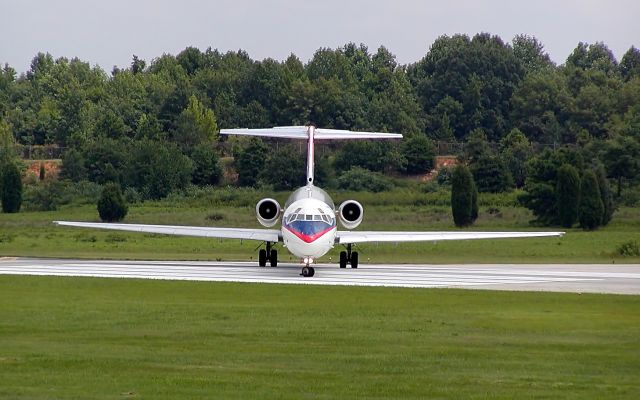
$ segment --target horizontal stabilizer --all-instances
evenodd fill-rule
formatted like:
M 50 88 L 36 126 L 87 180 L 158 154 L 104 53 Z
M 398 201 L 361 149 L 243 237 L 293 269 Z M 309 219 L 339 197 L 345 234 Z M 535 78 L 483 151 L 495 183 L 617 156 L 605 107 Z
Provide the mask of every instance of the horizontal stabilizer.
M 310 127 L 302 126 L 284 126 L 279 127 L 260 129 L 222 129 L 219 133 L 229 135 L 242 135 L 280 138 L 301 139 L 308 139 Z M 362 139 L 401 139 L 403 135 L 394 133 L 365 132 L 332 129 L 314 128 L 314 140 L 339 140 Z

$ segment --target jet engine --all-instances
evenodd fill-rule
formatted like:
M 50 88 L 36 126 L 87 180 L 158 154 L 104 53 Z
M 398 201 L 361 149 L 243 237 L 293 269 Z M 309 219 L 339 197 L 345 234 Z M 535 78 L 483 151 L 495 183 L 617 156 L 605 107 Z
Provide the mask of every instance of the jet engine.
M 357 227 L 362 221 L 363 217 L 363 209 L 362 205 L 358 202 L 354 200 L 347 200 L 340 205 L 338 211 L 339 218 L 343 226 L 347 229 L 353 229 Z
M 279 204 L 276 200 L 270 198 L 266 198 L 259 201 L 256 206 L 256 210 L 257 218 L 261 225 L 266 227 L 270 227 L 274 226 L 277 222 L 279 215 L 280 217 L 281 208 Z

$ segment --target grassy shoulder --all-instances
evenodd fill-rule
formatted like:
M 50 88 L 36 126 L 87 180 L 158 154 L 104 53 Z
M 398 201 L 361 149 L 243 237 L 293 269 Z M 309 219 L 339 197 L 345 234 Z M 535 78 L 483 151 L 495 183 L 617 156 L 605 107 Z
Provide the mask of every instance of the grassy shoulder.
M 55 226 L 52 220 L 98 221 L 95 204 L 71 204 L 60 207 L 58 211 L 28 211 L 17 214 L 0 214 L 0 256 L 11 256 L 148 259 L 217 260 L 255 260 L 257 242 L 250 241 L 224 240 L 82 229 Z M 622 208 L 616 212 L 610 225 L 594 232 L 571 229 L 564 238 L 546 238 L 383 244 L 368 244 L 359 246 L 361 262 L 370 263 L 397 262 L 404 263 L 549 263 L 586 263 L 640 263 L 640 257 L 620 256 L 616 251 L 622 244 L 634 240 L 640 243 L 640 208 Z M 233 227 L 260 227 L 255 218 L 255 202 L 267 194 L 256 191 L 238 189 L 195 193 L 191 195 L 170 198 L 160 201 L 132 204 L 125 222 L 138 223 Z M 400 190 L 386 193 L 338 193 L 336 203 L 351 198 L 360 200 L 365 208 L 364 220 L 359 230 L 454 230 L 449 207 L 443 204 L 449 200 L 441 193 L 424 193 Z M 514 206 L 515 196 L 483 195 L 481 199 L 480 217 L 471 230 L 537 230 L 528 224 L 532 217 L 528 210 Z M 340 246 L 318 261 L 323 262 L 336 261 Z M 284 249 L 280 253 L 282 262 L 294 261 Z M 279 193 L 274 197 L 282 203 L 286 200 L 286 193 Z
M 62 399 L 81 398 L 102 399 L 125 398 L 181 399 L 188 398 L 435 398 L 636 398 L 640 388 L 637 378 L 640 374 L 640 297 L 632 296 L 335 287 L 151 281 L 110 279 L 0 276 L 0 341 L 0 398 Z

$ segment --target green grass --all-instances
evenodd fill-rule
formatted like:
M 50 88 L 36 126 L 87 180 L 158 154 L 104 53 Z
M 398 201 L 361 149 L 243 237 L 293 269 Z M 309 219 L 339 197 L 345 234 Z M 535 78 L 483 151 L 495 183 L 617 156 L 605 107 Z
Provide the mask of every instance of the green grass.
M 215 260 L 249 260 L 255 258 L 258 243 L 251 241 L 223 240 L 81 229 L 55 226 L 50 222 L 57 219 L 65 220 L 98 221 L 95 205 L 66 205 L 58 211 L 46 212 L 22 212 L 18 214 L 0 214 L 0 256 L 69 257 L 92 258 Z M 488 263 L 492 262 L 569 263 L 595 262 L 600 263 L 639 263 L 640 257 L 623 257 L 616 254 L 617 248 L 623 243 L 633 240 L 640 242 L 640 208 L 621 208 L 609 226 L 594 232 L 585 232 L 579 229 L 569 230 L 564 238 L 519 239 L 388 244 L 366 244 L 359 247 L 361 262 L 370 263 L 396 262 L 415 263 Z M 252 197 L 260 197 L 261 193 L 222 192 L 216 200 L 194 197 L 132 205 L 125 222 L 213 226 L 260 227 L 256 220 Z M 416 206 L 401 200 L 399 205 L 386 205 L 389 199 L 382 197 L 376 201 L 369 199 L 372 204 L 365 202 L 364 223 L 357 229 L 368 230 L 451 230 L 453 225 L 448 207 L 433 205 Z M 530 230 L 529 220 L 533 219 L 527 209 L 506 206 L 481 206 L 481 214 L 473 230 Z M 320 262 L 335 262 L 341 247 L 337 247 Z M 286 262 L 291 259 L 287 251 L 282 248 L 281 261 Z M 341 194 L 346 197 L 359 198 L 357 194 Z M 250 196 L 249 205 L 237 204 L 246 200 Z M 487 211 L 494 207 L 493 214 Z
M 507 399 L 522 398 L 575 399 L 598 398 L 636 399 L 640 390 L 640 296 L 631 296 L 408 289 L 331 287 L 152 281 L 109 279 L 0 276 L 0 399 L 130 399 L 257 398 L 261 399 L 398 398 Z

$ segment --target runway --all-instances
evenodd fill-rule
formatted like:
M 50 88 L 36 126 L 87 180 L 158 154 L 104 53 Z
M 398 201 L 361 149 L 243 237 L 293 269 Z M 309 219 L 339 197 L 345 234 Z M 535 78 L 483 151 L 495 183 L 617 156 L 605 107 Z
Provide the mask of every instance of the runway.
M 640 294 L 640 265 L 598 264 L 559 264 L 555 265 L 521 264 L 514 265 L 506 264 L 443 265 L 391 264 L 362 265 L 357 269 L 339 269 L 337 265 L 323 264 L 315 265 L 316 273 L 313 278 L 300 277 L 300 266 L 296 264 L 284 264 L 275 268 L 267 267 L 261 268 L 250 262 L 147 261 L 68 260 L 64 259 L 0 258 L 0 274 L 121 278 L 203 281 L 291 284 L 374 286 L 424 288 L 447 288 L 594 293 Z

